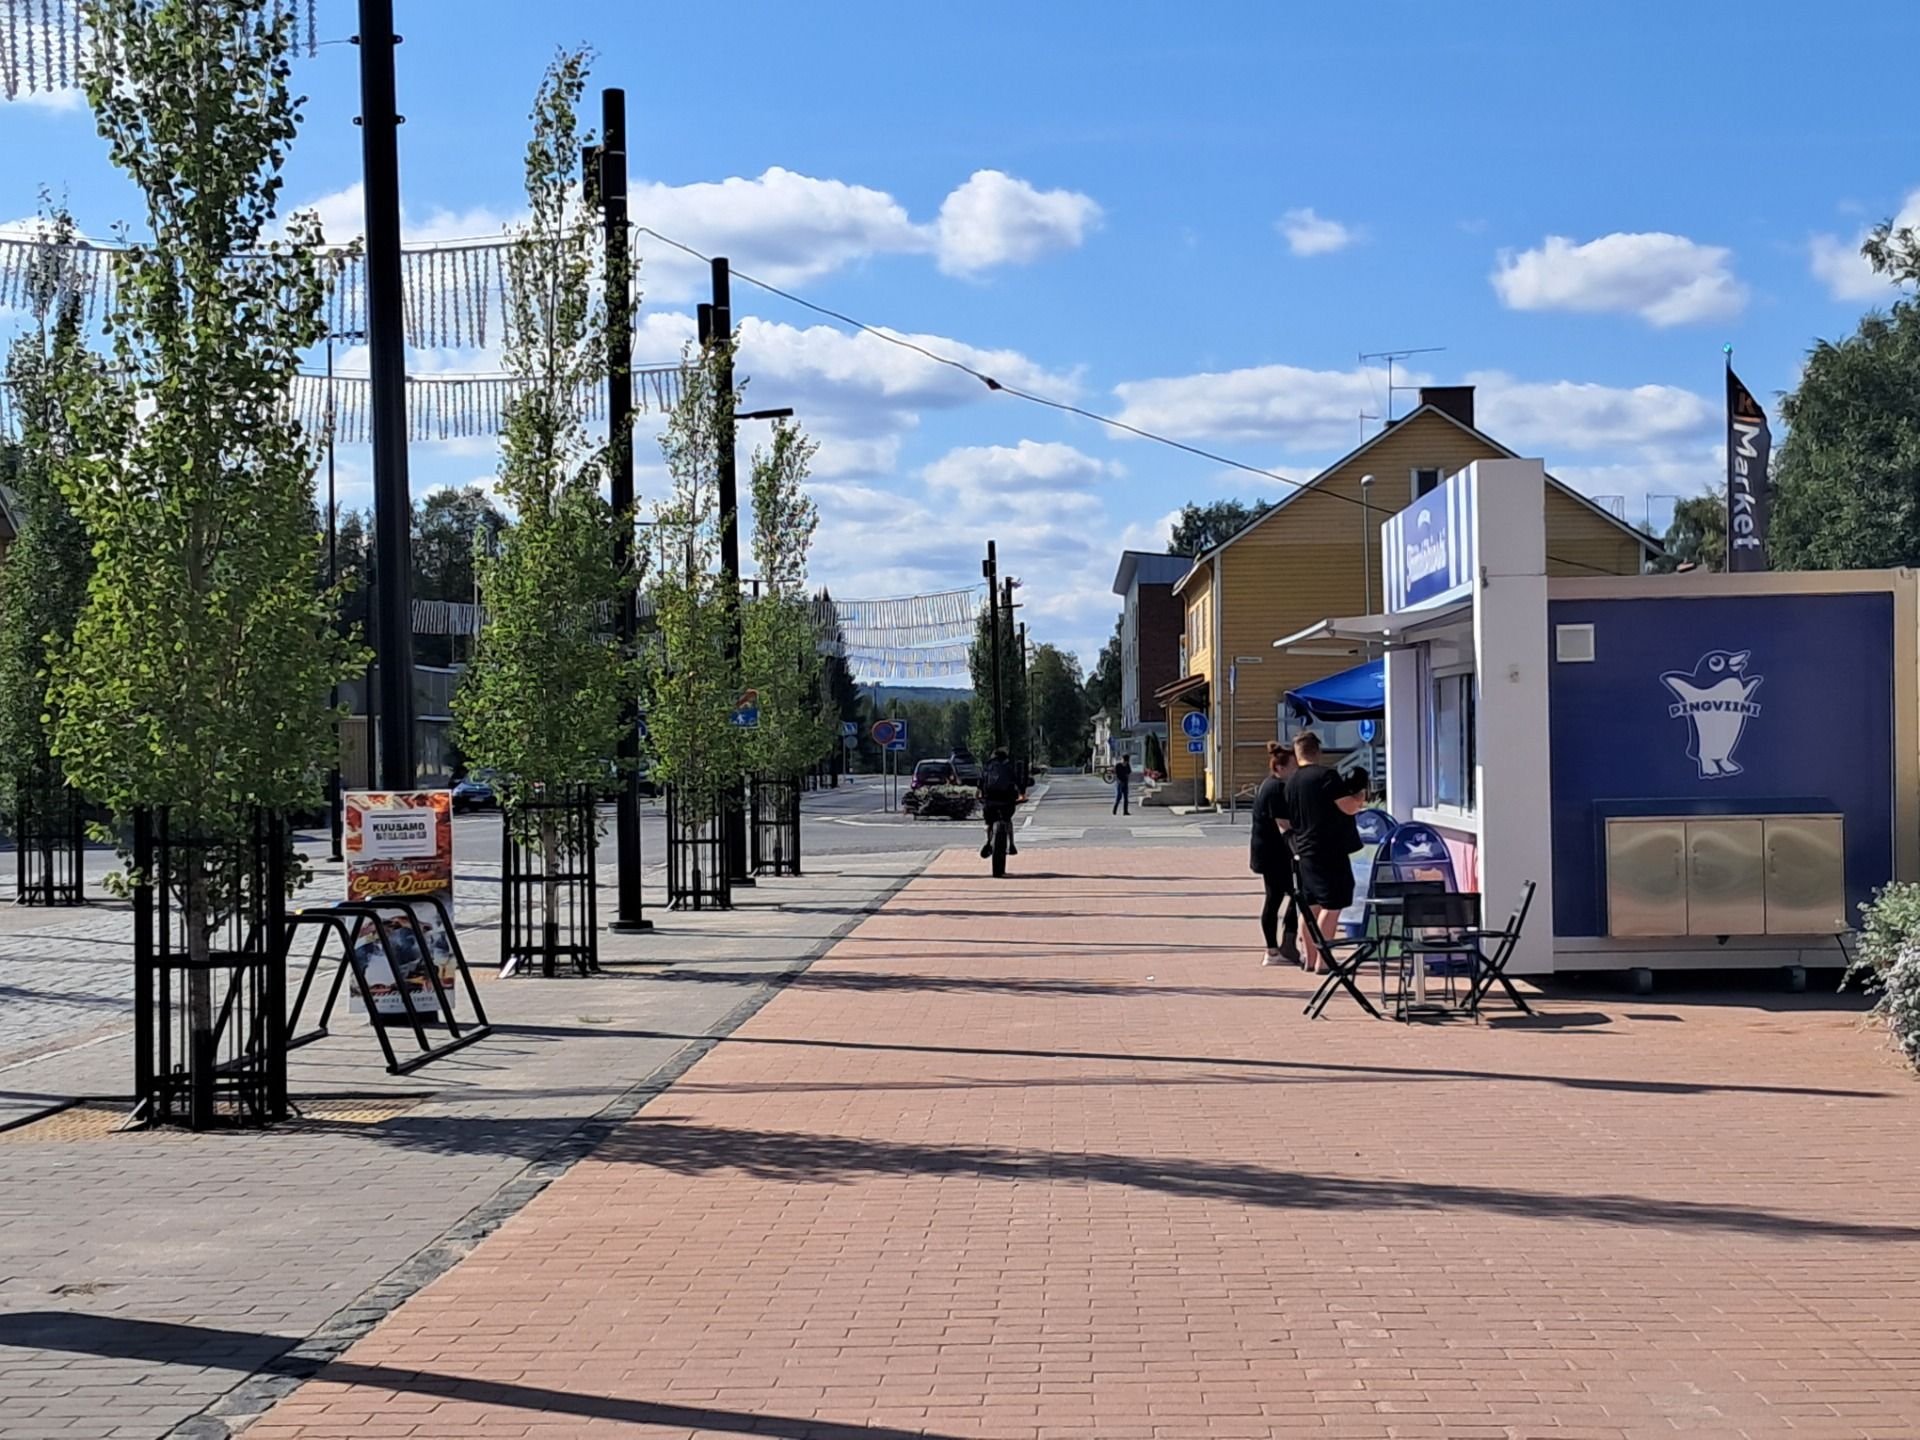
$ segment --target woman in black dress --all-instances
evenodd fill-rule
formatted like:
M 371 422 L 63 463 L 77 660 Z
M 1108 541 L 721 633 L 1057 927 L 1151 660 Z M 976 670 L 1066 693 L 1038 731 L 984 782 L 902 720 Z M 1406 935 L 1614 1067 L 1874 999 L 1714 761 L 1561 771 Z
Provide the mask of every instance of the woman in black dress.
M 1267 743 L 1269 775 L 1259 786 L 1252 805 L 1250 837 L 1250 868 L 1263 879 L 1264 897 L 1260 920 L 1266 951 L 1264 964 L 1299 963 L 1297 944 L 1297 914 L 1289 902 L 1293 893 L 1293 855 L 1286 833 L 1290 827 L 1285 803 L 1286 783 L 1296 763 L 1292 750 L 1275 740 Z M 1283 905 L 1286 909 L 1285 939 L 1280 935 L 1280 916 Z

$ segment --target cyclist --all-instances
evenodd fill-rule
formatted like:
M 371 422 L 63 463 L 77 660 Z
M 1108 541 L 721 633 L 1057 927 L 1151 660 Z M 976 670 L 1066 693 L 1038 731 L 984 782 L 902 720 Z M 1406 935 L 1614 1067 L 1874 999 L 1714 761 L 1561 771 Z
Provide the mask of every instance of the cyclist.
M 983 813 L 987 831 L 987 841 L 980 850 L 981 858 L 991 858 L 993 828 L 996 822 L 1003 819 L 1009 822 L 1008 854 L 1017 855 L 1018 851 L 1012 840 L 1011 819 L 1021 796 L 1017 770 L 1004 746 L 995 750 L 984 769 L 980 785 Z

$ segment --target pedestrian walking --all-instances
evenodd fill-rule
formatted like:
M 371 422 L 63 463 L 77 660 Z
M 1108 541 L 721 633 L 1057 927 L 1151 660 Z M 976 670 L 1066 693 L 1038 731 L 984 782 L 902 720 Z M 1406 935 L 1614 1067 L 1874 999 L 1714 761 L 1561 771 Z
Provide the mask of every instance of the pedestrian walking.
M 1261 877 L 1265 894 L 1260 919 L 1265 948 L 1264 964 L 1300 963 L 1297 940 L 1298 912 L 1294 899 L 1294 859 L 1288 832 L 1291 827 L 1285 804 L 1286 783 L 1296 766 L 1292 749 L 1276 740 L 1267 743 L 1269 774 L 1257 789 L 1252 805 L 1250 835 L 1250 869 Z M 1285 910 L 1285 934 L 1281 934 L 1281 913 Z
M 1113 769 L 1115 792 L 1113 814 L 1130 814 L 1130 782 L 1132 768 L 1127 758 L 1123 755 L 1117 759 Z
M 1339 914 L 1353 903 L 1354 883 L 1350 856 L 1362 846 L 1355 817 L 1365 802 L 1348 779 L 1323 763 L 1321 743 L 1314 733 L 1306 730 L 1294 739 L 1294 752 L 1298 767 L 1286 782 L 1285 801 L 1296 865 L 1296 900 L 1311 907 L 1320 936 L 1335 938 Z M 1315 927 L 1309 927 L 1303 937 L 1307 970 L 1322 974 L 1328 961 L 1314 942 Z

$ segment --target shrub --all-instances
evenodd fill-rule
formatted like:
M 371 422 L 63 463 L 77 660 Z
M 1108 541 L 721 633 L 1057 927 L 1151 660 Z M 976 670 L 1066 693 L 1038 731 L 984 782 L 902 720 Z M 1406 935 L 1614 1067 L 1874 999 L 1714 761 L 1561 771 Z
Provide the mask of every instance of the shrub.
M 902 798 L 902 807 L 906 812 L 924 817 L 932 816 L 964 820 L 973 816 L 979 802 L 979 792 L 972 786 L 927 786 L 909 790 Z
M 1876 1000 L 1873 1013 L 1883 1020 L 1895 1044 L 1913 1065 L 1920 1068 L 1920 885 L 1899 882 L 1881 889 L 1871 903 L 1862 907 L 1864 923 L 1853 963 L 1846 976 L 1849 981 L 1859 981 Z

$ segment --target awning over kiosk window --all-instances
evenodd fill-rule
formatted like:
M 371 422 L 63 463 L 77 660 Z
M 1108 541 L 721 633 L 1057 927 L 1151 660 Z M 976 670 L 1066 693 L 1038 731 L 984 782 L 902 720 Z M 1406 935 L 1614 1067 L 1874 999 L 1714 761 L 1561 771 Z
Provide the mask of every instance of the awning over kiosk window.
M 1384 660 L 1376 659 L 1287 692 L 1284 697 L 1289 706 L 1312 722 L 1322 724 L 1385 718 Z
M 1296 654 L 1338 656 L 1360 654 L 1366 645 L 1389 649 L 1418 640 L 1423 633 L 1467 617 L 1471 601 L 1461 600 L 1452 603 L 1387 615 L 1371 615 L 1325 619 L 1289 637 L 1275 640 L 1272 647 Z

